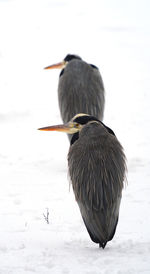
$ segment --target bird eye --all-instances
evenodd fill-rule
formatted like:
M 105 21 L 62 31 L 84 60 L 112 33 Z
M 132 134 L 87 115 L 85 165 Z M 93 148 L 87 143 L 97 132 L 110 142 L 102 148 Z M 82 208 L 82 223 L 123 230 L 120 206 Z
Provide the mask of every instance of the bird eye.
M 75 126 L 77 128 L 79 128 L 79 123 L 75 123 L 74 127 Z

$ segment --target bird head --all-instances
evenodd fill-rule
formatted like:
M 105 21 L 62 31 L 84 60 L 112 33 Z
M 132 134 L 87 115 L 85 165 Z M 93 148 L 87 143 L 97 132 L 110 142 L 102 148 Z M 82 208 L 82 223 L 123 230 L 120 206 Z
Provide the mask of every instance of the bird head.
M 81 60 L 81 59 L 78 55 L 68 54 L 64 59 L 63 61 L 52 65 L 48 66 L 43 69 L 47 69 L 45 70 L 49 69 L 64 69 L 68 63 L 69 62 L 74 59 L 76 59 Z
M 49 126 L 47 127 L 40 128 L 37 130 L 46 131 L 57 131 L 64 132 L 69 134 L 73 134 L 80 131 L 85 123 L 86 123 L 87 120 L 88 122 L 88 117 L 92 117 L 87 114 L 80 113 L 80 114 L 75 115 L 68 123 L 60 125 Z
M 40 128 L 37 130 L 46 131 L 55 131 L 64 132 L 69 134 L 73 134 L 73 136 L 71 140 L 71 146 L 79 137 L 79 133 L 85 125 L 91 123 L 95 122 L 101 124 L 107 131 L 109 133 L 113 135 L 115 135 L 113 131 L 108 127 L 106 126 L 100 121 L 95 117 L 87 114 L 82 113 L 78 113 L 80 114 L 75 115 L 68 123 L 60 125 L 57 125 Z

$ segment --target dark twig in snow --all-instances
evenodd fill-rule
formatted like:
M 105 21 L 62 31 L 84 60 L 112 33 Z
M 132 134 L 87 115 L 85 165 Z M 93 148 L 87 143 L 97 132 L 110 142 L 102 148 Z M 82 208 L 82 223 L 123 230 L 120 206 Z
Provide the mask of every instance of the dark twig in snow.
M 46 214 L 43 213 L 44 218 L 48 225 L 49 223 L 49 210 L 50 209 L 46 208 L 47 211 Z

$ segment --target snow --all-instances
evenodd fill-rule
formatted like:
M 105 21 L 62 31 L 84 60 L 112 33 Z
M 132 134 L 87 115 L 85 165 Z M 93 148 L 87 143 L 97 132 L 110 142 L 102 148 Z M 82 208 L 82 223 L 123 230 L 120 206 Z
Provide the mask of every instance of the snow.
M 0 86 L 1 97 L 0 104 L 0 167 L 0 181 L 1 185 L 0 202 L 0 274 L 41 274 L 54 273 L 71 274 L 80 273 L 84 274 L 115 273 L 121 274 L 128 273 L 150 273 L 150 187 L 149 183 L 150 171 L 150 131 L 149 127 L 150 121 L 150 83 L 149 79 L 150 63 L 150 23 L 149 14 L 150 2 L 145 0 L 127 1 L 94 0 L 90 1 L 49 0 L 42 1 L 0 0 L 0 73 L 1 77 Z M 67 154 L 69 146 L 68 140 L 65 134 L 40 132 L 36 128 L 61 122 L 57 99 L 58 70 L 44 71 L 43 67 L 62 60 L 68 52 L 80 55 L 86 61 L 99 67 L 104 81 L 106 92 L 106 102 L 104 122 L 113 129 L 124 148 L 128 162 L 128 184 L 123 193 L 119 222 L 115 236 L 112 241 L 108 243 L 104 250 L 99 249 L 97 245 L 91 241 L 82 221 L 72 190 L 69 186 L 67 174 Z M 49 225 L 45 220 L 43 214 L 47 214 L 49 210 Z

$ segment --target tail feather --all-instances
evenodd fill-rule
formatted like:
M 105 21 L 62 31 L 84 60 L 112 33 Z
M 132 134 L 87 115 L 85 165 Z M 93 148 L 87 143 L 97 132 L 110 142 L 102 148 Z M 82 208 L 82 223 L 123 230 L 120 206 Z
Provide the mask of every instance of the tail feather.
M 79 206 L 84 223 L 92 241 L 99 244 L 100 247 L 105 248 L 106 245 L 108 241 L 112 240 L 114 236 L 116 229 L 118 221 L 119 211 L 119 206 L 115 204 L 112 207 L 105 210 L 98 210 L 100 211 L 95 210 L 87 209 L 80 203 Z

